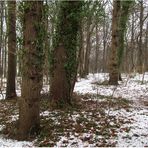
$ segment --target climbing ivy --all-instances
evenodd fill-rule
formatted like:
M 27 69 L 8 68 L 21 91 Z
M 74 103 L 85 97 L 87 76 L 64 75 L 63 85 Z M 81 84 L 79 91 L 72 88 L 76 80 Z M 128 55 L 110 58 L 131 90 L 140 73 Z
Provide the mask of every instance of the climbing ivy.
M 65 70 L 66 70 L 67 76 L 69 80 L 74 77 L 77 68 L 76 67 L 76 54 L 78 47 L 77 37 L 78 37 L 79 22 L 81 17 L 81 10 L 83 3 L 83 1 L 60 1 L 59 4 L 60 9 L 59 10 L 57 19 L 56 24 L 56 30 L 53 41 L 53 48 L 56 49 L 62 43 L 66 51 L 66 54 L 67 60 L 64 66 Z M 56 59 L 52 59 L 51 63 L 52 62 L 56 62 Z M 73 4 L 73 5 L 71 4 L 72 2 Z
M 120 11 L 119 26 L 119 34 L 118 32 L 119 36 L 119 40 L 118 55 L 118 66 L 120 67 L 122 60 L 124 48 L 124 40 L 127 28 L 127 22 L 129 17 L 130 11 L 131 6 L 134 4 L 134 1 L 128 0 L 126 1 L 121 1 Z
M 45 11 L 44 9 L 41 10 L 41 14 L 40 12 L 37 12 L 40 10 L 36 10 L 35 5 L 34 7 L 34 2 L 23 2 L 20 8 L 22 10 L 23 14 L 22 18 L 23 18 L 22 24 L 23 26 L 23 32 L 25 28 L 24 23 L 26 16 L 23 15 L 27 15 L 28 12 L 30 12 L 34 15 L 34 19 L 35 19 L 32 25 L 33 25 L 34 29 L 34 33 L 36 34 L 35 39 L 34 37 L 30 40 L 32 47 L 32 51 L 28 51 L 28 49 L 23 48 L 22 55 L 23 58 L 24 56 L 23 63 L 23 64 L 28 66 L 29 67 L 33 67 L 36 72 L 34 73 L 38 73 L 38 77 L 41 78 L 42 74 L 42 68 L 44 61 L 44 54 L 45 42 L 44 43 L 45 37 L 45 29 L 44 25 Z M 30 71 L 26 70 L 26 66 L 24 66 L 22 73 L 24 75 L 26 75 L 26 72 L 30 73 L 30 78 L 32 75 L 32 73 Z M 31 58 L 29 58 L 25 59 L 27 55 L 28 56 Z M 23 40 L 24 44 L 25 42 L 25 37 Z

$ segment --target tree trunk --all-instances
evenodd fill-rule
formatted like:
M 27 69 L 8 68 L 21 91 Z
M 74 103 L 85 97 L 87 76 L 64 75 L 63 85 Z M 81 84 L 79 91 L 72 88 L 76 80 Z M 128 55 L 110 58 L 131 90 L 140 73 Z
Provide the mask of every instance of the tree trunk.
M 85 56 L 84 69 L 83 74 L 85 78 L 88 74 L 89 72 L 89 61 L 90 53 L 89 55 L 91 48 L 90 50 L 91 38 L 91 30 L 90 32 L 91 24 L 89 19 L 88 21 L 87 28 L 86 32 L 87 30 L 86 41 L 86 49 Z
M 60 9 L 58 15 L 58 19 L 56 31 L 56 35 L 54 39 L 54 50 L 52 54 L 53 58 L 51 68 L 51 81 L 50 93 L 52 100 L 52 104 L 54 107 L 61 108 L 65 106 L 66 105 L 71 105 L 71 102 L 73 87 L 75 83 L 75 78 L 77 70 L 77 39 L 79 24 L 79 16 L 82 2 L 78 1 L 61 1 L 60 4 Z
M 106 22 L 106 18 L 104 14 L 103 27 L 103 53 L 102 66 L 102 72 L 106 72 L 106 65 L 107 61 L 105 60 L 107 60 L 106 55 L 106 49 L 107 41 L 108 29 L 109 25 L 108 27 L 108 22 Z
M 145 61 L 144 64 L 145 62 L 145 67 L 144 71 L 148 71 L 148 59 L 147 61 L 148 53 L 148 23 L 147 21 L 147 25 L 145 37 L 145 54 L 146 52 L 145 57 Z
M 131 28 L 132 26 L 131 30 L 131 34 L 130 47 L 130 56 L 131 54 L 130 59 L 131 59 L 130 62 L 131 60 L 131 65 L 130 72 L 131 72 L 135 71 L 135 67 L 134 58 L 134 51 L 135 47 L 134 42 L 134 24 L 135 26 L 134 21 L 134 15 L 132 12 L 132 23 Z
M 4 37 L 4 47 L 3 58 L 4 56 L 3 61 L 3 72 L 5 79 L 7 75 L 7 54 L 8 48 L 7 50 L 8 38 L 8 8 L 7 7 L 3 7 L 6 9 L 4 9 L 5 13 L 5 17 L 6 27 L 6 31 Z M 6 4 L 8 2 L 5 2 L 5 6 Z
M 3 55 L 2 57 L 3 43 L 3 22 L 4 12 L 3 8 L 4 10 L 4 3 L 2 0 L 0 3 L 0 77 L 2 77 L 3 73 L 2 65 L 2 61 Z
M 23 4 L 27 7 L 24 8 L 24 28 L 23 32 L 24 42 L 23 60 L 22 75 L 22 94 L 20 99 L 19 100 L 19 135 L 20 139 L 25 139 L 29 136 L 38 134 L 40 127 L 39 109 L 40 93 L 42 87 L 43 59 L 44 58 L 43 51 L 44 29 L 42 22 L 43 20 L 43 1 L 27 1 Z
M 127 23 L 129 16 L 129 11 L 130 7 L 133 2 L 134 1 L 121 1 L 121 5 L 120 8 L 121 6 L 119 21 L 119 31 L 118 35 L 119 33 L 118 53 L 118 59 L 119 75 L 119 80 L 122 80 L 121 76 L 121 72 L 122 68 L 121 68 L 123 60 L 123 55 L 125 48 L 125 37 L 127 25 Z M 128 50 L 126 50 L 125 52 L 127 55 L 128 51 Z
M 120 14 L 120 1 L 118 1 L 114 0 L 113 3 L 113 11 L 112 26 L 112 37 L 111 50 L 110 65 L 109 80 L 109 84 L 112 85 L 117 85 L 118 83 L 118 75 L 119 77 L 118 72 L 119 74 L 118 69 L 118 60 L 117 56 L 118 48 L 118 42 L 119 38 L 118 29 L 119 21 L 118 23 L 119 19 L 118 21 Z
M 138 48 L 138 53 L 137 57 L 138 55 L 137 64 L 137 71 L 138 73 L 142 73 L 143 71 L 143 52 L 142 48 L 143 40 L 142 42 L 143 28 L 143 13 L 144 9 L 143 4 L 143 0 L 141 0 L 140 3 L 140 31 L 139 35 Z
M 86 40 L 86 44 L 85 59 L 84 66 L 83 77 L 86 77 L 89 73 L 90 58 L 91 46 L 91 36 L 95 26 L 94 23 L 91 27 L 91 18 L 92 17 L 88 18 L 87 31 Z
M 81 21 L 80 35 L 80 44 L 79 57 L 79 74 L 81 78 L 83 77 L 84 65 L 84 35 L 83 30 L 84 32 L 83 28 L 83 24 Z
M 96 72 L 97 74 L 98 70 L 98 63 L 99 49 L 99 35 L 98 24 L 96 24 L 96 45 L 95 58 L 95 65 L 94 72 Z M 102 68 L 103 68 L 103 67 L 102 66 Z
M 6 97 L 8 99 L 16 97 L 15 83 L 16 69 L 16 1 L 8 1 L 8 67 L 7 80 Z

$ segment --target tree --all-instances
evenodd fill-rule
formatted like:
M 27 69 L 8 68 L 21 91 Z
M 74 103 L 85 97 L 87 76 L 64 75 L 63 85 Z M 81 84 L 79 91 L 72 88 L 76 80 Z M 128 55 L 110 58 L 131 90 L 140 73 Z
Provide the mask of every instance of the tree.
M 53 106 L 58 107 L 62 107 L 66 105 L 64 104 L 71 105 L 71 99 L 74 86 L 76 80 L 77 68 L 77 40 L 78 36 L 79 22 L 82 3 L 81 1 L 62 1 L 58 3 L 60 7 L 58 14 L 56 28 L 56 32 L 54 38 L 53 47 L 54 45 L 54 50 L 52 51 L 51 72 L 51 80 L 50 93 L 52 101 Z
M 16 1 L 8 1 L 8 67 L 7 80 L 6 97 L 7 98 L 11 98 L 16 97 L 15 83 L 16 69 Z
M 128 1 L 114 0 L 113 5 L 113 11 L 112 28 L 112 38 L 111 53 L 110 70 L 110 75 L 109 84 L 113 85 L 117 85 L 118 84 L 118 80 L 122 80 L 121 75 L 121 66 L 123 54 L 124 48 L 124 40 L 127 26 L 126 28 L 126 26 L 128 19 L 129 13 L 129 9 L 133 1 Z
M 113 85 L 117 85 L 118 83 L 118 58 L 117 60 L 118 56 L 117 58 L 118 50 L 118 42 L 119 36 L 118 32 L 119 20 L 118 22 L 120 15 L 120 8 L 121 2 L 119 1 L 114 0 L 113 3 L 113 7 L 112 22 L 112 33 L 111 48 L 110 64 L 109 80 L 109 84 Z
M 143 22 L 144 11 L 143 0 L 139 1 L 140 3 L 140 23 L 139 21 L 140 25 L 139 39 L 138 42 L 138 52 L 137 67 L 137 71 L 138 73 L 142 73 L 143 71 L 143 51 L 142 47 L 143 49 L 142 45 L 143 43 L 142 38 L 143 32 L 143 28 L 144 20 Z
M 145 35 L 145 54 L 146 52 L 145 59 L 145 71 L 148 71 L 148 62 L 147 58 L 148 54 L 148 21 L 147 24 Z
M 125 45 L 125 36 L 127 28 L 127 24 L 129 17 L 129 12 L 130 8 L 134 1 L 128 0 L 126 1 L 121 1 L 121 8 L 120 12 L 119 25 L 119 31 L 118 35 L 119 33 L 118 50 L 118 61 L 119 75 L 118 73 L 119 77 L 119 80 L 122 80 L 121 75 L 121 67 L 123 56 Z
M 0 78 L 3 74 L 2 62 L 3 60 L 2 61 L 2 56 L 3 42 L 3 26 L 4 12 L 4 2 L 2 1 L 0 1 Z
M 104 9 L 100 1 L 85 1 L 84 10 L 83 9 L 84 16 L 83 20 L 84 24 L 83 23 L 84 31 L 84 40 L 86 44 L 81 52 L 81 54 L 85 54 L 83 55 L 81 55 L 81 62 L 79 67 L 81 67 L 80 73 L 80 77 L 85 77 L 89 74 L 90 70 L 90 56 L 92 49 L 92 43 L 94 32 L 96 25 L 101 24 L 103 16 L 104 10 Z
M 42 25 L 43 15 L 43 1 L 25 1 L 24 4 L 24 25 L 23 30 L 24 42 L 23 57 L 22 78 L 22 95 L 20 99 L 19 100 L 19 135 L 21 139 L 25 139 L 28 137 L 26 136 L 37 134 L 40 128 L 39 107 L 40 92 L 42 87 L 42 78 L 43 56 L 44 58 L 43 50 L 44 30 L 43 23 Z

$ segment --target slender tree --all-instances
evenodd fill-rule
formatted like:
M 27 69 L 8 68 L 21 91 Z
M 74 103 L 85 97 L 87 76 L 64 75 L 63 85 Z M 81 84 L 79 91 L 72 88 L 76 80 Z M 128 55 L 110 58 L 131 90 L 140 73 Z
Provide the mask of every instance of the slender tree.
M 3 26 L 4 22 L 3 24 L 4 16 L 4 2 L 2 1 L 0 1 L 0 78 L 3 74 L 2 61 L 2 56 L 3 42 Z
M 7 80 L 6 97 L 7 98 L 11 98 L 16 97 L 15 83 L 16 69 L 16 1 L 8 1 L 8 67 Z
M 148 54 L 148 21 L 147 24 L 145 35 L 145 54 L 146 52 L 145 59 L 145 71 L 148 71 L 148 62 L 147 58 Z
M 98 24 L 96 24 L 96 43 L 95 56 L 95 64 L 94 71 L 97 72 L 98 72 L 98 62 L 99 48 L 99 31 Z
M 8 66 L 7 62 L 8 64 L 8 57 L 7 59 L 8 51 L 8 33 L 9 29 L 7 28 L 9 28 L 8 21 L 9 20 L 8 17 L 8 12 L 7 1 L 4 1 L 4 25 L 6 28 L 4 31 L 3 29 L 4 33 L 4 43 L 3 47 L 4 47 L 3 52 L 3 56 L 2 56 L 3 58 L 2 63 L 3 71 L 3 75 L 6 79 L 7 76 Z
M 50 88 L 51 98 L 54 106 L 58 107 L 62 107 L 66 104 L 71 104 L 71 100 L 73 89 L 75 83 L 75 79 L 77 71 L 77 39 L 78 35 L 79 23 L 81 8 L 82 2 L 80 1 L 61 1 L 59 5 L 60 5 L 60 9 L 58 15 L 58 17 L 56 29 L 56 33 L 54 39 L 54 44 L 53 42 L 54 49 L 53 54 L 52 52 L 53 59 L 51 63 L 51 86 Z
M 143 5 L 144 1 L 142 0 L 138 2 L 140 2 L 140 22 L 139 20 L 140 26 L 139 38 L 138 43 L 138 51 L 137 66 L 137 71 L 138 73 L 142 73 L 143 71 L 143 47 L 142 46 L 143 42 L 142 38 L 143 34 L 143 27 L 144 23 L 143 19 L 144 15 L 144 6 Z
M 20 99 L 19 100 L 19 135 L 21 139 L 25 139 L 28 137 L 26 136 L 37 134 L 40 128 L 39 107 L 40 92 L 42 87 L 42 78 L 43 56 L 44 58 L 43 49 L 44 29 L 42 21 L 43 19 L 43 1 L 25 1 L 24 4 L 24 28 L 23 32 L 24 40 L 23 61 L 22 74 L 22 95 Z

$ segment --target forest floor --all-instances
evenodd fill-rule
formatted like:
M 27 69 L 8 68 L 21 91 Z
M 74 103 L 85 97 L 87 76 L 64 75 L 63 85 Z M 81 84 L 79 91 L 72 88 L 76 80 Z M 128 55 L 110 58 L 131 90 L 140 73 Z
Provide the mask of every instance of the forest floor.
M 30 136 L 29 142 L 12 140 L 15 136 L 18 117 L 18 107 L 17 100 L 11 100 L 7 101 L 1 98 L 0 105 L 0 147 L 30 147 L 34 146 L 75 147 L 108 147 L 106 146 L 115 147 L 113 146 L 122 147 L 148 147 L 148 72 L 143 75 L 136 74 L 130 75 L 122 74 L 123 80 L 118 86 L 113 86 L 107 85 L 108 78 L 108 74 L 98 74 L 92 74 L 88 75 L 87 79 L 78 79 L 74 91 L 74 97 L 73 106 L 68 108 L 64 110 L 52 110 L 50 106 L 50 101 L 46 97 L 46 93 L 48 90 L 48 85 L 44 85 L 43 92 L 43 97 L 41 100 L 41 110 L 40 114 L 41 118 L 41 133 L 33 140 Z M 17 90 L 19 96 L 20 94 L 20 90 Z

